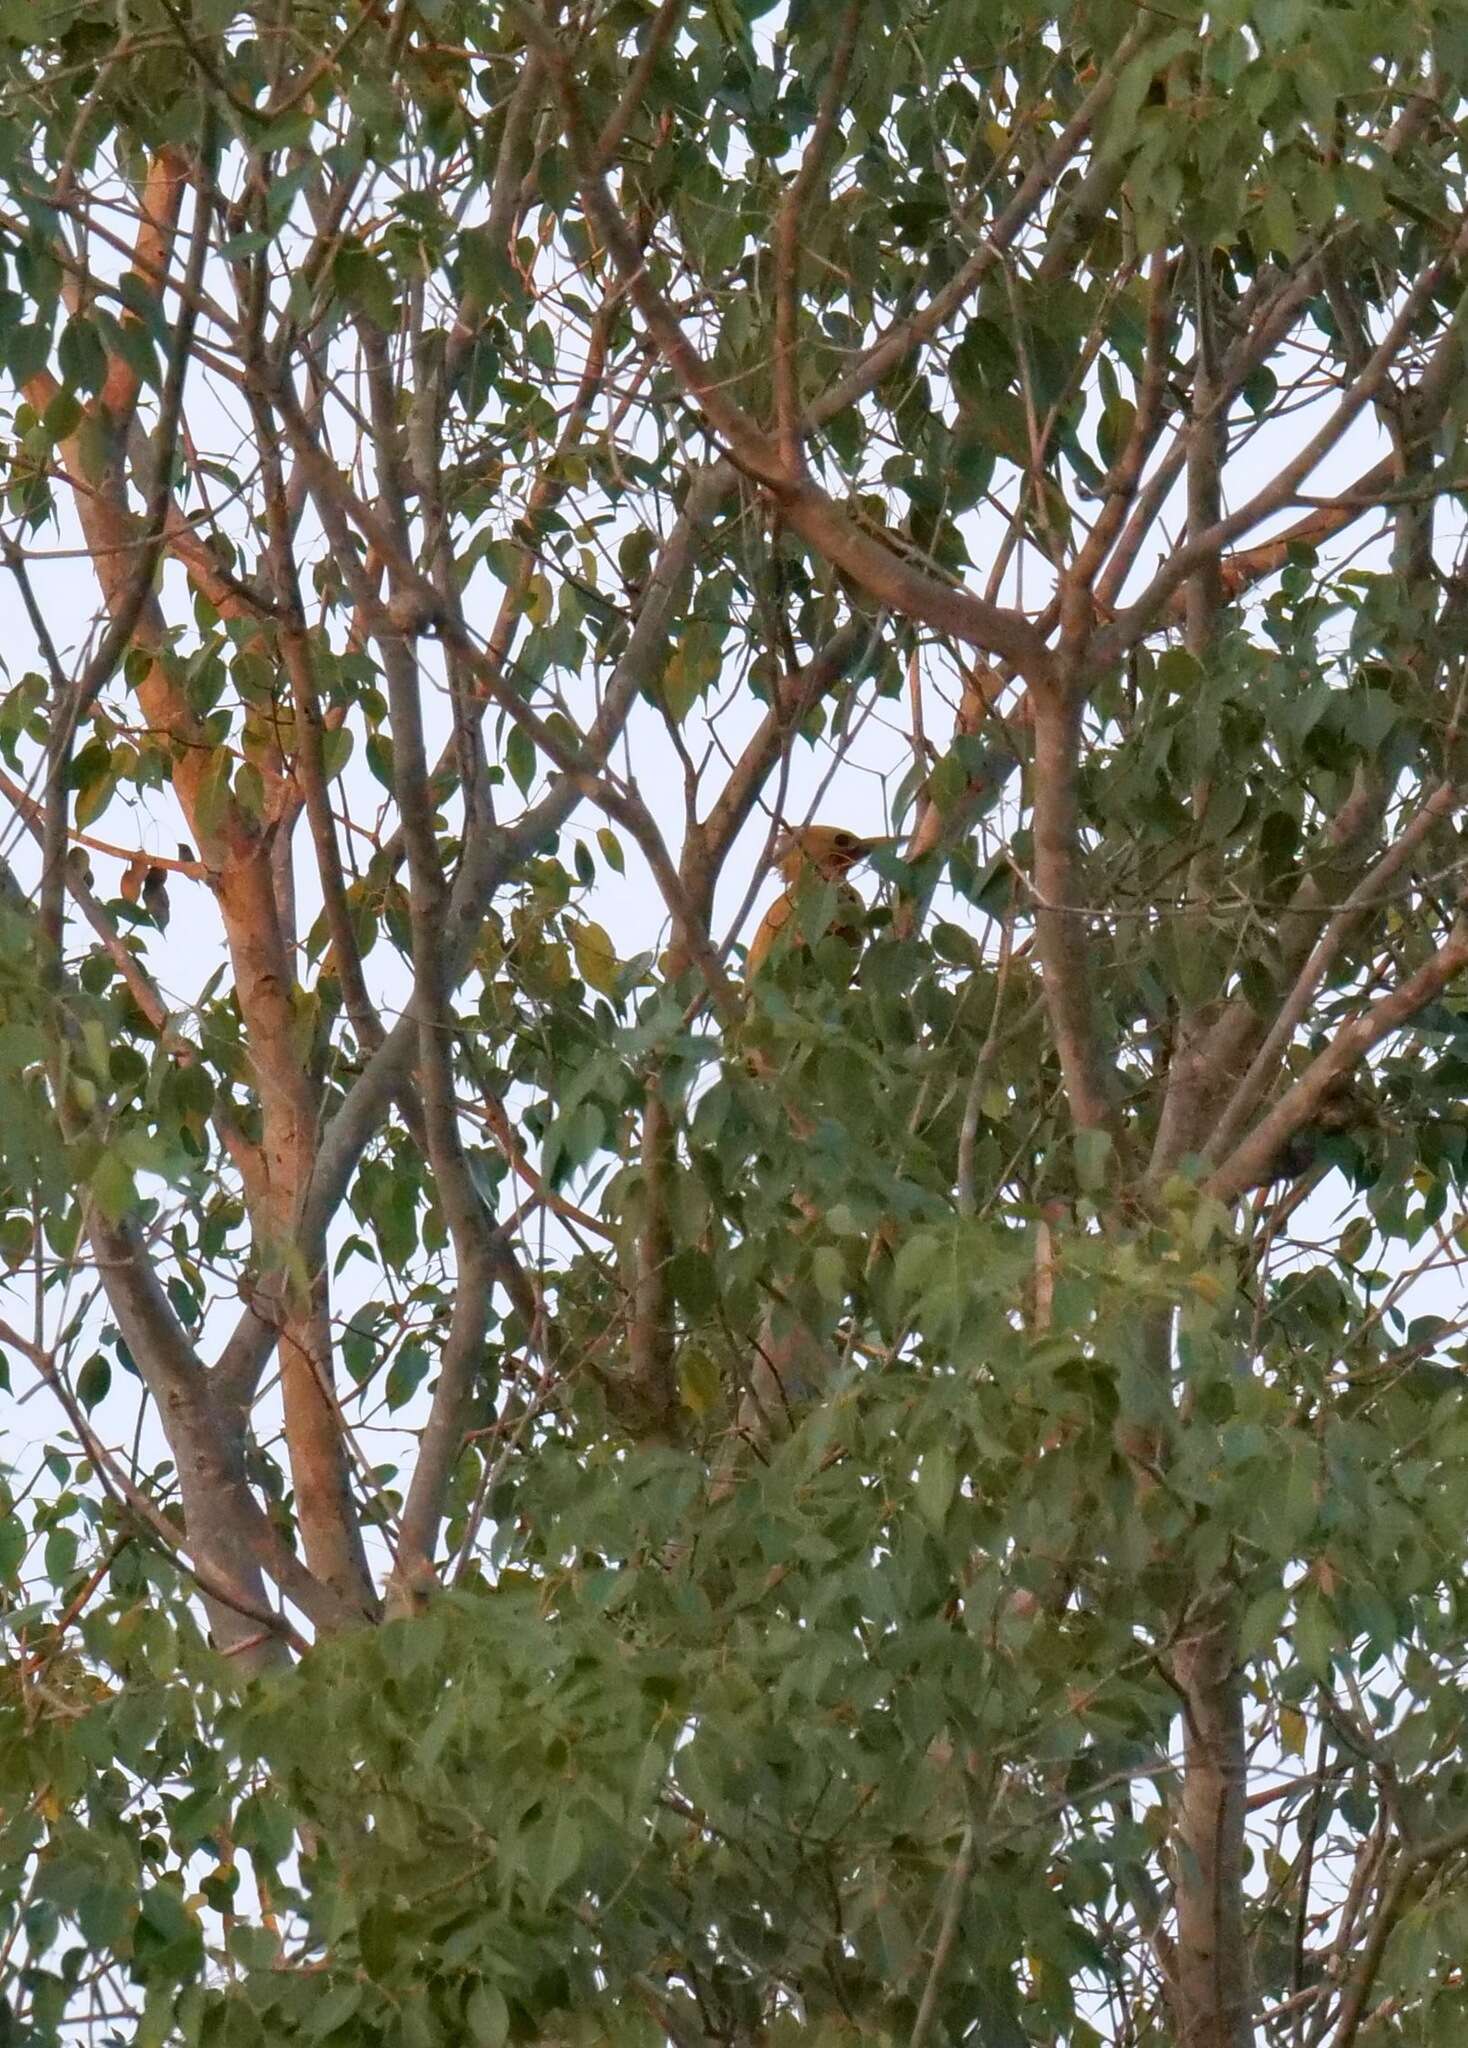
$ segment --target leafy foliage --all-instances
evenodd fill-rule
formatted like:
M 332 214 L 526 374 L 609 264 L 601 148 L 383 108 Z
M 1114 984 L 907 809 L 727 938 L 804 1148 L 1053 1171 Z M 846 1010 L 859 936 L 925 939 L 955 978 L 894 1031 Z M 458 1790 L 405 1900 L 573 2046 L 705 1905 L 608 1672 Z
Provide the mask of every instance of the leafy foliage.
M 1468 1812 L 1460 1739 L 1468 1437 L 1457 1285 L 1467 1142 L 1461 852 L 1464 34 L 1457 0 L 830 4 L 0 0 L 0 365 L 6 410 L 0 547 L 18 623 L 0 704 L 0 1346 L 17 1395 L 0 1520 L 0 2038 L 222 2043 L 981 2041 L 991 2048 L 1460 2040 Z M 740 973 L 779 828 L 842 810 L 872 853 L 859 914 L 840 870 L 786 874 L 781 944 Z

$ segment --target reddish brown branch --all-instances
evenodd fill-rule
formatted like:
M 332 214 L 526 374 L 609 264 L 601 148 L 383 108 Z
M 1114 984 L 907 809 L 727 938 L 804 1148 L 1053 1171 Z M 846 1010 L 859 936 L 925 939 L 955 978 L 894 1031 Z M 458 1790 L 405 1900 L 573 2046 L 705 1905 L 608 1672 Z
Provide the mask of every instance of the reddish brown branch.
M 1342 1028 L 1273 1109 L 1235 1146 L 1209 1178 L 1206 1190 L 1220 1200 L 1230 1201 L 1262 1179 L 1290 1139 L 1310 1122 L 1335 1084 L 1355 1070 L 1379 1042 L 1410 1021 L 1468 965 L 1468 917 L 1460 914 L 1448 939 L 1415 973 Z
M 908 356 L 934 338 L 977 292 L 988 274 L 1014 245 L 1040 203 L 1073 161 L 1109 104 L 1125 71 L 1159 31 L 1159 23 L 1144 16 L 1125 36 L 1050 149 L 1021 182 L 1012 199 L 992 225 L 981 247 L 960 266 L 950 281 L 920 311 L 895 324 L 868 351 L 852 370 L 808 410 L 808 425 L 823 425 L 870 393 Z
M 773 369 L 778 448 L 784 468 L 792 478 L 805 473 L 804 439 L 799 398 L 797 363 L 800 272 L 800 237 L 806 209 L 825 166 L 843 104 L 857 37 L 866 9 L 866 0 L 849 0 L 830 58 L 830 67 L 817 118 L 797 171 L 777 213 L 772 238 L 775 327 Z
M 1087 916 L 1080 885 L 1078 780 L 1082 701 L 1077 693 L 1048 691 L 1034 695 L 1034 876 L 1036 947 L 1042 968 L 1043 986 L 1071 1114 L 1078 1129 L 1118 1131 L 1109 1075 L 1109 1060 L 1103 1049 L 1093 993 Z
M 1246 2048 L 1251 2039 L 1249 1954 L 1244 1925 L 1245 1736 L 1240 1674 L 1236 1668 L 1233 1631 L 1226 1613 L 1214 1612 L 1200 1618 L 1195 1632 L 1177 1646 L 1173 1675 L 1184 1702 L 1184 1755 L 1176 1856 L 1177 1927 L 1173 1948 L 1179 2048 Z

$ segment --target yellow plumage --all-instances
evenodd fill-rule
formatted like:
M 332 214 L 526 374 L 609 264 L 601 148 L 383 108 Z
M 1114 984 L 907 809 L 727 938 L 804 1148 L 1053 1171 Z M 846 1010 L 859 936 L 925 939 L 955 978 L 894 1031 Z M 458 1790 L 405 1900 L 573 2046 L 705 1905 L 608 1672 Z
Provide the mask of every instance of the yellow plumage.
M 752 976 L 760 970 L 776 941 L 794 915 L 796 896 L 801 886 L 813 873 L 825 880 L 838 882 L 837 901 L 828 929 L 854 945 L 860 944 L 865 907 L 856 891 L 840 880 L 851 866 L 869 855 L 883 840 L 863 838 L 842 828 L 810 826 L 783 834 L 773 847 L 773 859 L 788 888 L 768 908 L 747 951 L 746 976 Z

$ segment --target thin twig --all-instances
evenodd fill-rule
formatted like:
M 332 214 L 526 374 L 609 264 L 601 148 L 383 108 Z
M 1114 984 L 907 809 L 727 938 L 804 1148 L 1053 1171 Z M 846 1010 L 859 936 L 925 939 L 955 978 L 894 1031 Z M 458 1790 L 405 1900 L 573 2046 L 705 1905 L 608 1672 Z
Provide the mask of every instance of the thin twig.
M 973 1869 L 974 1849 L 974 1828 L 971 1822 L 965 1826 L 949 1880 L 949 1893 L 942 1922 L 909 2043 L 909 2048 L 923 2048 L 934 2022 L 943 1979 L 955 1944 L 962 1909 Z

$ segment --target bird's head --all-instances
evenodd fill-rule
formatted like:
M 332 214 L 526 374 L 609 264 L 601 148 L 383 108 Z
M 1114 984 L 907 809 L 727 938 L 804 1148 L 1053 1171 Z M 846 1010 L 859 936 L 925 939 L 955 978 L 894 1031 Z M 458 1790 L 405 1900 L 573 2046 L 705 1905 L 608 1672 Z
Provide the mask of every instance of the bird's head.
M 787 883 L 795 885 L 808 868 L 828 879 L 836 879 L 878 847 L 889 842 L 883 838 L 866 838 L 842 828 L 819 825 L 811 825 L 784 832 L 772 848 L 774 862 Z

